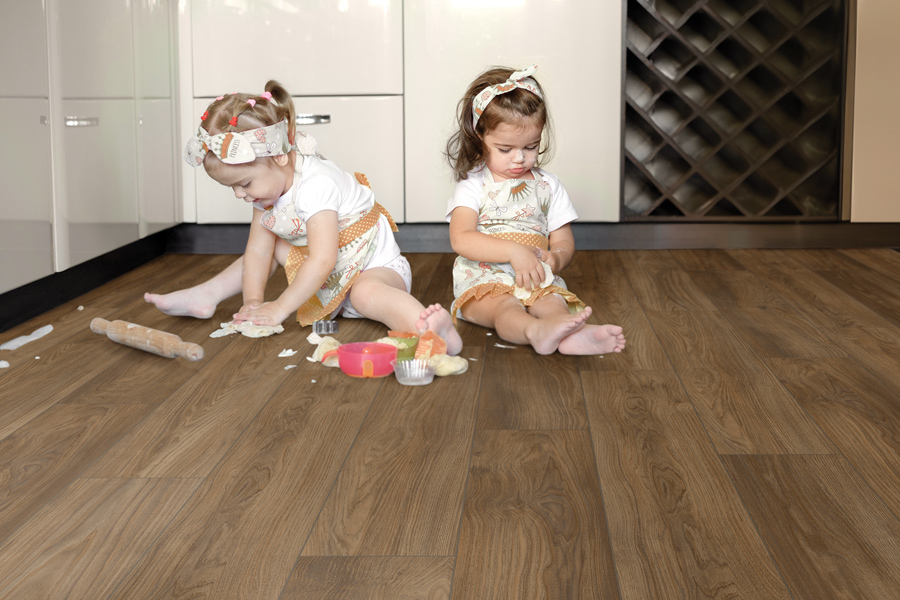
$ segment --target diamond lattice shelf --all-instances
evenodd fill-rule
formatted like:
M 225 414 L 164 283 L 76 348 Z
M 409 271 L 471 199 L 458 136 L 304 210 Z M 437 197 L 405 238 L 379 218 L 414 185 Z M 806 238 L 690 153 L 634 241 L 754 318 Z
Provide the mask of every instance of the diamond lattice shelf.
M 845 36 L 845 0 L 627 0 L 626 67 L 624 86 L 623 221 L 786 220 L 836 220 L 839 215 Z

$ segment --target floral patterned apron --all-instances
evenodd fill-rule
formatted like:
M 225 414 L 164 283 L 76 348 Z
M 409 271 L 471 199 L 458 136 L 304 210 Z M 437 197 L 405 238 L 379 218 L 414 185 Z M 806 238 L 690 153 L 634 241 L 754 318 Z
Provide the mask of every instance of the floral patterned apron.
M 489 171 L 485 169 L 485 184 L 482 190 L 481 209 L 478 218 L 477 230 L 485 234 L 546 250 L 549 246 L 549 229 L 547 216 L 552 198 L 550 186 L 536 171 L 532 171 L 535 180 L 514 179 L 494 182 Z M 453 271 L 454 293 L 455 299 L 451 311 L 455 323 L 459 311 L 465 303 L 472 299 L 479 299 L 487 295 L 515 294 L 515 272 L 510 263 L 490 263 L 473 261 L 460 256 L 455 261 Z M 582 311 L 585 304 L 568 290 L 563 279 L 556 274 L 551 285 L 533 290 L 528 298 L 519 300 L 527 307 L 532 305 L 539 299 L 550 294 L 560 294 L 566 301 L 571 313 Z
M 317 320 L 328 319 L 334 311 L 338 309 L 355 281 L 375 253 L 378 221 L 382 215 L 386 216 L 394 232 L 398 231 L 396 224 L 387 210 L 376 202 L 372 209 L 340 218 L 338 222 L 339 230 L 339 247 L 337 260 L 334 268 L 322 287 L 297 311 L 297 321 L 305 327 Z M 293 201 L 277 211 L 270 207 L 261 217 L 262 225 L 292 245 L 286 260 L 285 270 L 289 284 L 293 281 L 300 267 L 309 255 L 306 224 L 296 213 L 295 205 Z M 367 178 L 361 173 L 354 174 L 360 184 L 370 187 Z

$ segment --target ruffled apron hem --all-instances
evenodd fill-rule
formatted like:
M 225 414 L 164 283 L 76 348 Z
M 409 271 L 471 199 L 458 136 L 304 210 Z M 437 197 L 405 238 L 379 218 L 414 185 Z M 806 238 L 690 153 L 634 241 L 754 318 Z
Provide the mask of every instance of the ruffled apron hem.
M 480 284 L 466 290 L 453 302 L 450 313 L 455 327 L 458 320 L 457 315 L 464 305 L 471 300 L 480 300 L 486 296 L 495 297 L 508 293 L 514 297 L 515 287 L 510 285 L 496 282 Z M 535 288 L 529 297 L 524 299 L 517 298 L 526 308 L 532 306 L 537 300 L 552 294 L 559 294 L 566 302 L 570 313 L 574 314 L 585 309 L 585 304 L 575 294 L 560 286 L 552 285 L 543 288 Z

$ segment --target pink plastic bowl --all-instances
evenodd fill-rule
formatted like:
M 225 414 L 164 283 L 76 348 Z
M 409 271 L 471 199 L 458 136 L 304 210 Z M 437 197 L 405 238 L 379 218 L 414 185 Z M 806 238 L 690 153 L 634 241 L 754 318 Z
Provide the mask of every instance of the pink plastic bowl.
M 344 373 L 353 377 L 368 378 L 383 377 L 393 373 L 393 366 L 390 362 L 396 360 L 397 348 L 389 344 L 366 342 L 343 344 L 336 349 L 328 352 L 322 357 L 323 361 L 330 356 L 337 354 L 339 366 Z

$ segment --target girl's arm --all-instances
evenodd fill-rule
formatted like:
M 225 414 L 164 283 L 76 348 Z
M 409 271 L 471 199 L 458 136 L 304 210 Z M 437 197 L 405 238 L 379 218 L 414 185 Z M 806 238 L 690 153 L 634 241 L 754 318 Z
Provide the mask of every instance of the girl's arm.
M 338 251 L 338 219 L 336 211 L 324 210 L 313 215 L 307 222 L 309 255 L 301 265 L 292 282 L 275 301 L 261 304 L 257 309 L 243 310 L 234 317 L 240 321 L 250 321 L 258 325 L 278 325 L 293 313 L 318 291 L 331 273 L 336 264 Z
M 471 208 L 460 206 L 452 211 L 450 225 L 450 239 L 453 250 L 463 257 L 474 261 L 496 263 L 510 263 L 516 274 L 516 284 L 530 290 L 540 286 L 545 275 L 539 256 L 539 249 L 485 234 L 477 230 L 478 213 Z
M 545 251 L 541 253 L 540 259 L 549 265 L 553 273 L 557 274 L 566 268 L 571 262 L 573 258 L 575 250 L 575 245 L 574 238 L 570 224 L 566 224 L 550 233 L 549 240 L 549 251 Z
M 271 275 L 276 241 L 276 236 L 261 224 L 262 210 L 254 208 L 248 240 L 243 258 L 242 280 L 243 306 L 240 312 L 258 307 L 263 304 L 266 285 L 268 280 Z

